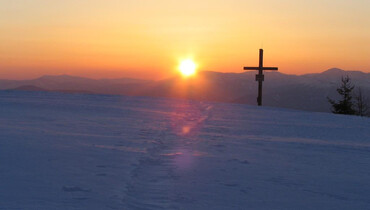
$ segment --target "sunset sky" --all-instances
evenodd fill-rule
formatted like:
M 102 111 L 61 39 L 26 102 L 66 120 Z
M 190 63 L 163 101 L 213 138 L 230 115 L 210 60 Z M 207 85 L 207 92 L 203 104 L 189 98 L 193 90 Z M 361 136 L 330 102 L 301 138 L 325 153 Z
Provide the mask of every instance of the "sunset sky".
M 258 49 L 263 47 L 265 51 L 265 66 L 278 66 L 280 72 L 294 74 L 320 72 L 332 67 L 370 72 L 370 0 L 267 0 L 261 1 L 239 0 L 189 0 L 185 1 L 165 0 L 65 0 L 61 1 L 51 0 L 0 0 L 0 78 L 17 79 L 33 78 L 47 74 L 51 75 L 66 74 L 96 78 L 130 77 L 149 79 L 163 79 L 176 73 L 179 62 L 184 59 L 193 59 L 197 64 L 199 70 L 205 70 L 225 72 L 243 72 L 242 67 L 258 65 Z

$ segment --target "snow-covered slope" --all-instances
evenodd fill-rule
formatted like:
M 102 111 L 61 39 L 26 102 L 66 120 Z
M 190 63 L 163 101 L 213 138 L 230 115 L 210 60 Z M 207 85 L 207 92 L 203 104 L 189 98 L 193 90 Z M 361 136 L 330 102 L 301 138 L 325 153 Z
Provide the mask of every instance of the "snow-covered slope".
M 95 95 L 73 95 L 54 93 L 1 91 L 0 96 L 0 209 L 370 209 L 370 118 L 365 118 L 242 105 L 150 98 Z

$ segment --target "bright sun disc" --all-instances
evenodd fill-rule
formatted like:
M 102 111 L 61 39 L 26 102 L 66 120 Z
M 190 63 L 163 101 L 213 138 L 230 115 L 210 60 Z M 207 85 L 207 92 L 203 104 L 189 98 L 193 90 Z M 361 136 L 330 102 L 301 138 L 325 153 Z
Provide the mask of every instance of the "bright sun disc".
M 182 74 L 182 75 L 186 76 L 190 76 L 194 74 L 195 74 L 196 70 L 196 65 L 192 60 L 188 59 L 186 60 L 184 60 L 180 63 L 179 68 L 179 69 Z

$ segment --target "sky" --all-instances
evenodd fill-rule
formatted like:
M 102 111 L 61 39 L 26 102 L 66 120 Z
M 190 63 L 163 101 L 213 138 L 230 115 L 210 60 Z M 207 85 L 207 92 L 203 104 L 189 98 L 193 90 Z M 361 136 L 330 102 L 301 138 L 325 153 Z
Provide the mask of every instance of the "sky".
M 370 72 L 370 0 L 263 0 L 259 1 L 239 0 L 189 0 L 185 1 L 167 0 L 65 0 L 61 1 L 39 0 L 0 0 L 0 78 L 15 79 L 27 79 L 45 75 L 54 75 L 65 74 L 95 78 L 106 78 L 129 77 L 148 79 L 162 79 L 176 74 L 179 62 L 184 59 L 192 59 L 197 63 L 199 71 L 242 72 L 243 66 L 258 66 L 258 49 L 264 48 L 265 66 L 278 66 L 280 72 L 290 74 L 299 74 L 321 72 L 333 67 Z

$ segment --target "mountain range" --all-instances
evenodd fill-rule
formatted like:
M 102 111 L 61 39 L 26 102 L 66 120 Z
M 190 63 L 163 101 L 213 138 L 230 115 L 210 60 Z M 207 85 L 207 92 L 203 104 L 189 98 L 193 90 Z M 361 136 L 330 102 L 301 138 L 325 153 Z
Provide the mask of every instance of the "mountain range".
M 0 80 L 0 90 L 46 91 L 54 91 L 68 93 L 105 94 L 137 96 L 166 97 L 234 103 L 256 104 L 257 90 L 257 83 L 255 80 L 255 72 L 233 73 L 224 73 L 208 71 L 198 72 L 196 77 L 183 78 L 178 76 L 163 80 L 155 81 L 126 78 L 116 79 L 91 79 L 66 75 L 52 76 L 43 76 L 39 78 L 30 80 Z M 277 72 L 265 72 L 265 80 L 263 84 L 263 105 L 312 111 L 329 112 L 330 108 L 327 98 L 339 99 L 336 88 L 340 86 L 342 77 L 347 75 L 351 78 L 352 84 L 356 87 L 354 93 L 360 87 L 369 105 L 370 103 L 370 73 L 366 73 L 359 71 L 346 71 L 334 68 L 321 73 L 317 73 L 300 75 L 290 75 Z

